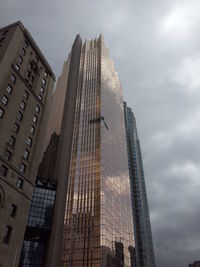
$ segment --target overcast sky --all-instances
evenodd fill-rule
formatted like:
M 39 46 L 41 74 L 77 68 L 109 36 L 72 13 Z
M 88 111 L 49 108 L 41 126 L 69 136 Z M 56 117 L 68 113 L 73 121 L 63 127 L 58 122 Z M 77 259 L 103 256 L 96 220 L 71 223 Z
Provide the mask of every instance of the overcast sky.
M 124 98 L 135 113 L 142 148 L 154 243 L 157 267 L 185 267 L 196 259 L 200 259 L 200 0 L 82 0 L 0 0 L 0 26 L 4 26 L 17 20 L 21 20 L 28 29 L 48 60 L 56 75 L 60 73 L 63 62 L 66 58 L 77 33 L 81 35 L 83 39 L 95 38 L 102 32 L 119 76 L 123 88 Z

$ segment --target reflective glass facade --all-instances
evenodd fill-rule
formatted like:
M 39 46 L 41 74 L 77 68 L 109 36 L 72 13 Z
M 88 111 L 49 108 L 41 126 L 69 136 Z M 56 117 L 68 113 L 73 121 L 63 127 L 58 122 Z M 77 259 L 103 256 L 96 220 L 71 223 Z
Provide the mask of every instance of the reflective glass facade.
M 72 266 L 113 267 L 117 266 L 130 267 L 135 266 L 135 254 L 130 189 L 126 143 L 122 95 L 121 86 L 114 68 L 113 63 L 109 57 L 107 48 L 105 46 L 101 35 L 98 40 L 86 41 L 82 47 L 79 70 L 78 85 L 71 157 L 70 168 L 67 193 L 63 240 L 62 266 Z
M 129 172 L 131 189 L 132 206 L 135 241 L 136 259 L 137 267 L 155 267 L 153 244 L 152 239 L 150 219 L 148 205 L 143 167 L 142 158 L 139 139 L 138 138 L 135 118 L 131 108 L 127 107 L 127 103 L 124 103 L 124 112 L 126 129 L 127 147 L 129 168 Z
M 22 249 L 20 262 L 20 266 L 25 267 L 42 267 L 44 260 L 45 250 L 48 240 L 50 234 L 54 205 L 56 193 L 56 182 L 54 181 L 41 178 L 37 178 L 36 183 L 33 194 L 26 230 Z

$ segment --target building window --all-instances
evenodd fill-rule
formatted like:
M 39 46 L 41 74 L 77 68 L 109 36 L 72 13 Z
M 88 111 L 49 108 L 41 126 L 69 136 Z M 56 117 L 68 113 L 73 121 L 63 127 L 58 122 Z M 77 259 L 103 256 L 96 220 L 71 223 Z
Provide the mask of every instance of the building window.
M 12 228 L 11 226 L 7 225 L 4 232 L 3 243 L 8 244 L 11 236 Z
M 10 152 L 7 148 L 4 153 L 4 157 L 9 161 L 11 157 L 12 154 L 11 151 Z
M 23 180 L 20 178 L 18 178 L 17 182 L 17 186 L 18 188 L 22 188 L 23 186 Z
M 15 122 L 13 129 L 14 132 L 17 133 L 18 133 L 19 129 L 19 125 L 16 123 Z
M 23 115 L 19 110 L 17 114 L 17 118 L 20 122 L 22 120 L 23 116 Z
M 42 96 L 40 94 L 38 97 L 41 102 L 42 100 Z
M 26 103 L 23 101 L 21 101 L 20 107 L 24 110 L 26 106 Z
M 24 156 L 23 156 L 27 161 L 29 157 L 29 151 L 27 150 L 24 151 Z
M 44 89 L 41 85 L 40 92 L 43 93 L 44 93 Z
M 0 174 L 5 177 L 6 177 L 8 172 L 8 168 L 4 165 L 2 165 L 0 169 Z
M 29 94 L 26 90 L 24 93 L 24 98 L 28 99 L 29 95 Z
M 5 37 L 1 37 L 0 40 L 0 42 L 3 42 L 5 39 Z
M 23 173 L 25 173 L 26 169 L 26 165 L 23 163 L 21 163 L 20 166 L 20 171 Z
M 37 105 L 36 104 L 35 110 L 38 114 L 40 110 L 40 107 Z
M 36 76 L 38 72 L 38 67 L 37 65 L 33 60 L 29 65 L 25 75 L 26 79 L 26 82 L 30 83 L 29 84 L 29 86 L 32 86 L 34 82 Z
M 23 61 L 23 60 L 22 56 L 19 56 L 18 58 L 18 62 L 20 65 Z
M 28 47 L 28 43 L 27 40 L 25 40 L 24 45 L 25 49 L 26 48 Z
M 0 209 L 3 208 L 4 205 L 5 195 L 4 191 L 1 185 L 0 186 Z
M 7 105 L 8 101 L 8 97 L 7 97 L 4 95 L 3 94 L 2 100 L 1 100 L 4 105 Z
M 13 204 L 12 204 L 10 208 L 9 216 L 14 217 L 16 216 L 17 208 L 17 206 Z
M 43 77 L 42 82 L 42 84 L 45 85 L 46 83 L 46 81 Z
M 4 110 L 0 107 L 0 118 L 2 118 L 4 114 Z
M 12 147 L 15 145 L 15 141 L 16 141 L 15 137 L 11 136 L 8 142 Z
M 35 127 L 31 125 L 30 129 L 30 133 L 34 135 L 35 129 Z
M 11 94 L 12 93 L 12 89 L 13 89 L 11 85 L 9 83 L 6 89 L 6 91 L 9 93 L 7 94 Z
M 7 30 L 3 32 L 4 37 L 9 31 L 10 30 Z
M 35 123 L 37 123 L 38 117 L 35 115 L 34 114 L 33 121 Z
M 26 52 L 25 48 L 22 48 L 21 51 L 21 55 L 24 56 L 25 56 Z
M 10 79 L 10 81 L 14 84 L 16 82 L 16 78 L 14 74 L 11 74 Z
M 48 74 L 45 70 L 44 75 L 44 77 L 47 78 Z
M 28 136 L 26 143 L 29 147 L 30 146 L 32 145 L 32 139 L 29 137 Z
M 15 68 L 18 72 L 20 68 L 21 67 L 17 64 L 15 64 Z

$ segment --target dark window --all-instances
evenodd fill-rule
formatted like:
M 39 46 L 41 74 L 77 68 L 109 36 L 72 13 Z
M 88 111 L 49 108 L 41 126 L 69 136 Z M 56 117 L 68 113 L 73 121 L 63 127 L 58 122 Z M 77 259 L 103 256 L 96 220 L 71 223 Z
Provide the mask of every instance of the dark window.
M 32 145 L 32 138 L 28 137 L 26 143 L 29 147 L 30 146 Z
M 4 205 L 5 195 L 3 188 L 0 186 L 0 209 L 3 208 Z
M 23 173 L 25 173 L 26 169 L 26 165 L 23 163 L 21 163 L 20 166 L 20 171 Z
M 12 154 L 11 151 L 10 152 L 7 148 L 4 153 L 4 157 L 8 160 L 10 160 Z
M 39 58 L 36 56 L 35 60 L 38 65 L 39 62 Z
M 8 97 L 4 95 L 3 94 L 2 100 L 1 100 L 4 105 L 7 105 L 8 101 Z
M 0 42 L 4 42 L 2 41 L 5 40 L 5 37 L 1 37 L 0 40 Z
M 21 51 L 21 55 L 25 56 L 26 52 L 25 48 L 22 48 Z
M 35 127 L 31 125 L 30 130 L 31 134 L 33 134 L 34 136 L 35 128 Z
M 15 145 L 15 141 L 16 141 L 15 137 L 11 136 L 8 142 L 11 146 L 14 146 Z
M 33 122 L 36 123 L 37 123 L 38 118 L 35 114 L 33 117 Z
M 23 110 L 25 109 L 26 105 L 26 104 L 22 99 L 20 106 Z
M 0 172 L 2 176 L 6 177 L 8 172 L 8 168 L 4 165 L 2 165 L 0 169 Z
M 10 95 L 12 93 L 12 89 L 13 89 L 11 85 L 9 83 L 6 89 L 6 90 Z
M 7 30 L 3 32 L 4 37 L 9 31 L 10 30 Z
M 13 204 L 12 204 L 10 208 L 9 216 L 14 217 L 16 216 L 17 206 Z
M 23 157 L 27 160 L 29 157 L 29 151 L 27 150 L 24 151 L 24 156 Z
M 36 75 L 38 71 L 38 67 L 36 63 L 33 61 L 29 63 L 29 65 L 25 75 L 26 79 L 26 83 L 27 81 L 31 87 L 32 86 L 34 82 Z
M 19 125 L 16 123 L 15 122 L 13 129 L 14 132 L 17 133 L 18 133 L 19 129 Z
M 11 74 L 10 79 L 10 81 L 14 84 L 16 82 L 16 78 L 14 74 Z
M 22 188 L 23 186 L 23 180 L 20 178 L 18 178 L 17 182 L 17 186 L 18 188 Z
M 24 43 L 25 48 L 29 47 L 28 46 L 28 43 L 26 39 Z
M 21 121 L 23 117 L 23 115 L 19 110 L 17 114 L 17 119 Z
M 35 110 L 38 114 L 40 110 L 40 107 L 37 105 L 36 104 Z
M 22 56 L 19 56 L 18 58 L 18 62 L 20 65 L 23 61 L 23 60 Z
M 4 114 L 4 110 L 0 107 L 0 118 L 2 118 Z
M 8 244 L 11 236 L 12 228 L 12 227 L 7 225 L 4 232 L 3 243 Z
M 29 94 L 26 90 L 24 93 L 24 98 L 28 99 L 29 95 Z

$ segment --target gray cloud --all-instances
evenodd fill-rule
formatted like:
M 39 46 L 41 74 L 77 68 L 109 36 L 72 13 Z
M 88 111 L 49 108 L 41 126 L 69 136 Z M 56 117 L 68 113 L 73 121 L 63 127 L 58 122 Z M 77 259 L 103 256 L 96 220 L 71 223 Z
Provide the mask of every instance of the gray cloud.
M 157 264 L 158 267 L 186 267 L 188 263 L 200 258 L 200 208 L 199 201 L 200 179 L 200 144 L 199 140 L 200 132 L 200 109 L 199 105 L 200 93 L 200 32 L 199 28 L 200 20 L 199 12 L 200 4 L 198 0 L 189 1 L 183 0 L 164 0 L 135 1 L 127 0 L 123 1 L 111 0 L 104 1 L 52 0 L 35 1 L 19 0 L 0 0 L 0 24 L 3 26 L 20 19 L 29 30 L 52 66 L 56 74 L 60 73 L 63 62 L 66 58 L 76 34 L 80 33 L 83 38 L 95 38 L 102 32 L 105 37 L 105 42 L 115 63 L 124 92 L 124 98 L 133 109 L 136 117 L 143 154 L 153 233 Z

